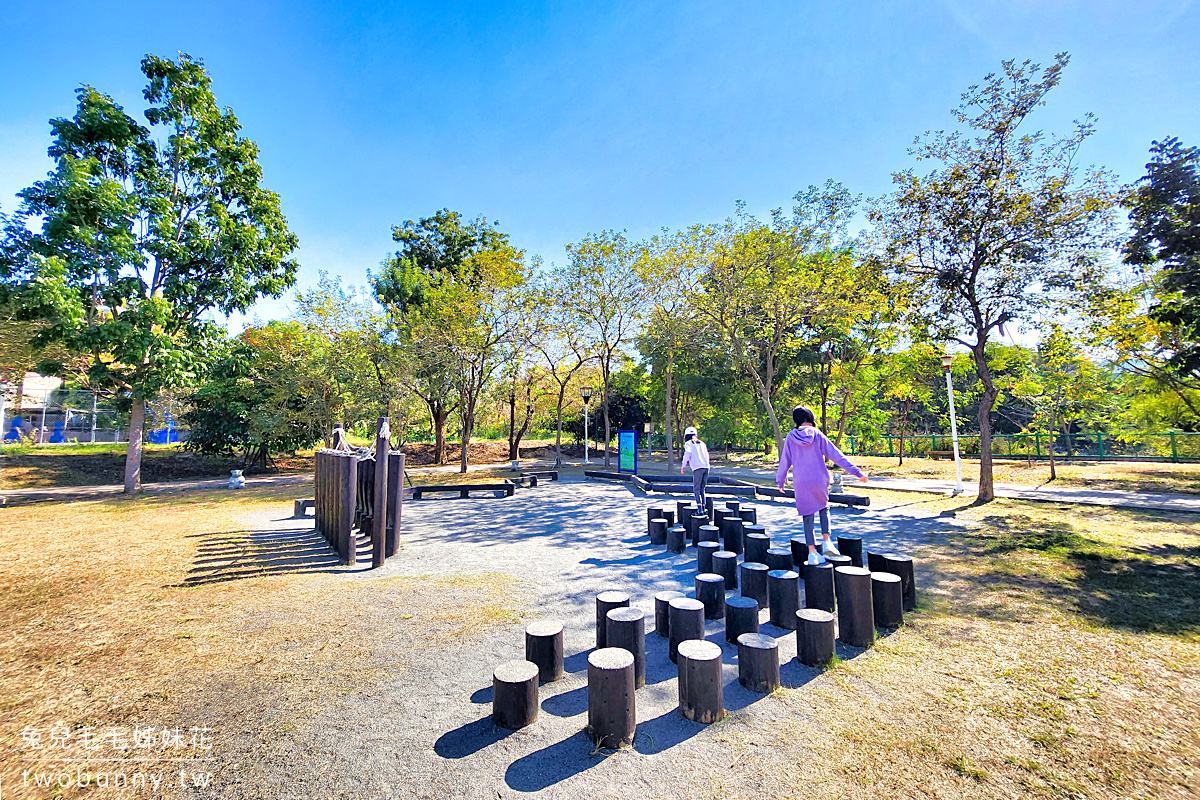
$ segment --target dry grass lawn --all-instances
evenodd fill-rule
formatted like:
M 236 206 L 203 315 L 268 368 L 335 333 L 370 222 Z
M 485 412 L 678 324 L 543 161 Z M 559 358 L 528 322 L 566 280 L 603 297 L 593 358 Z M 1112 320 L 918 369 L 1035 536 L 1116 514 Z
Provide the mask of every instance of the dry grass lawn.
M 23 748 L 22 730 L 40 729 L 45 744 L 51 727 L 107 729 L 111 726 L 179 724 L 175 714 L 194 686 L 219 673 L 235 685 L 286 697 L 288 725 L 301 723 L 334 693 L 358 684 L 379 668 L 370 614 L 329 614 L 333 604 L 377 609 L 397 626 L 433 644 L 517 621 L 520 609 L 510 607 L 512 580 L 503 575 L 375 579 L 361 574 L 351 577 L 321 571 L 276 573 L 269 565 L 280 552 L 258 552 L 265 546 L 237 521 L 251 511 L 269 509 L 288 516 L 294 488 L 265 489 L 237 493 L 201 492 L 127 500 L 19 507 L 0 511 L 0 742 L 4 742 L 0 774 L 5 791 L 20 784 L 22 770 L 39 767 L 38 753 Z M 237 566 L 258 561 L 263 567 L 246 569 Z M 93 789 L 87 797 L 107 796 Z
M 729 723 L 730 763 L 713 773 L 713 792 L 740 797 L 739 787 L 760 784 L 768 793 L 837 798 L 920 797 L 959 798 L 1195 798 L 1200 788 L 1200 521 L 1181 517 L 1001 501 L 976 509 L 942 498 L 915 502 L 935 510 L 952 510 L 969 525 L 961 539 L 946 541 L 919 554 L 918 584 L 928 587 L 904 627 L 881 641 L 868 656 L 837 664 L 809 687 L 779 693 L 795 716 L 765 731 Z M 915 503 L 912 496 L 887 495 L 878 506 Z M 791 759 L 798 765 L 791 770 L 777 768 Z

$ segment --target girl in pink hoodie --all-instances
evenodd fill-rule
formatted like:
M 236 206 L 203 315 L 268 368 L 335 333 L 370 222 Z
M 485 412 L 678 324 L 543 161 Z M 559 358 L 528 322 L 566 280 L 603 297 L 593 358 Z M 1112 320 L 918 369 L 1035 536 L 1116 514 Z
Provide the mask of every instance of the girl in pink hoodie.
M 807 406 L 797 406 L 793 411 L 793 419 L 796 426 L 785 439 L 776 478 L 777 488 L 784 489 L 790 467 L 792 471 L 796 509 L 803 520 L 805 537 L 809 552 L 807 564 L 820 564 L 824 559 L 816 553 L 814 516 L 819 514 L 823 540 L 823 549 L 826 554 L 841 555 L 830 539 L 830 523 L 828 507 L 828 493 L 830 474 L 825 462 L 829 459 L 865 484 L 867 476 L 847 459 L 844 455 L 815 425 L 815 414 Z

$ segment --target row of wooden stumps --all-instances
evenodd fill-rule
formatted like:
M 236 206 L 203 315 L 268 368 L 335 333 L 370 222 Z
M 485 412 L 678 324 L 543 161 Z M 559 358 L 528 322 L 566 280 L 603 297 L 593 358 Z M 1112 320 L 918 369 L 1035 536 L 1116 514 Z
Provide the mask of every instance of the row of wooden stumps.
M 317 451 L 315 462 L 314 512 L 316 528 L 337 552 L 342 564 L 356 564 L 357 548 L 356 525 L 368 535 L 371 541 L 372 567 L 382 566 L 386 558 L 398 553 L 400 523 L 402 519 L 404 454 L 390 452 L 390 425 L 387 416 L 378 420 L 374 458 L 360 459 L 359 453 L 348 445 L 343 427 L 339 424 L 333 431 L 334 447 Z

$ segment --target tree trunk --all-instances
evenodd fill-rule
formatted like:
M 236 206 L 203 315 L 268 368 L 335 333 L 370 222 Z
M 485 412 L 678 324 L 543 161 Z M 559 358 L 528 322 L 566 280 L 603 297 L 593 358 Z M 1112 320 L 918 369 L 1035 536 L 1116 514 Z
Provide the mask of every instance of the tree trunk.
M 673 375 L 673 353 L 668 349 L 666 370 L 664 378 L 666 399 L 665 406 L 665 428 L 667 456 L 667 470 L 668 474 L 672 473 L 675 461 L 673 429 L 672 379 Z
M 470 414 L 463 414 L 460 459 L 460 474 L 466 474 L 468 470 L 468 450 L 470 441 L 473 431 L 473 409 L 470 409 Z
M 993 476 L 992 437 L 990 414 L 998 394 L 991 375 L 983 343 L 980 343 L 973 351 L 976 368 L 984 388 L 979 404 L 978 421 L 980 436 L 980 471 L 978 488 L 977 503 L 991 502 L 995 497 Z
M 604 464 L 607 469 L 610 465 L 610 457 L 608 445 L 611 437 L 611 431 L 609 411 L 609 371 L 607 365 L 604 370 L 603 380 L 604 384 L 603 410 L 605 434 L 604 443 Z
M 820 400 L 820 426 L 822 431 L 827 430 L 827 420 L 828 384 L 823 373 L 823 368 L 821 371 Z
M 782 453 L 783 445 L 783 436 L 778 418 L 770 398 L 770 391 L 756 371 L 752 369 L 747 369 L 753 377 L 759 391 L 761 400 L 766 411 L 774 433 L 778 452 Z
M 564 402 L 566 383 L 560 384 L 557 400 L 556 411 L 556 438 L 555 442 L 556 462 L 556 467 L 561 464 L 562 415 L 562 407 Z
M 143 437 L 145 421 L 145 402 L 134 399 L 130 420 L 129 439 L 125 466 L 124 487 L 124 493 L 137 493 L 141 487 L 141 466 L 143 451 Z
M 440 465 L 445 463 L 446 440 L 445 431 L 445 424 L 448 413 L 440 403 L 430 405 L 431 415 L 433 417 L 435 434 L 435 447 L 434 460 L 435 464 Z
M 510 417 L 510 422 L 508 439 L 509 451 L 509 460 L 514 460 L 518 458 L 515 434 L 515 412 L 516 402 L 515 390 L 509 395 Z
M 1055 431 L 1055 436 L 1051 438 L 1050 447 L 1050 472 L 1049 481 L 1053 481 L 1056 480 L 1056 466 L 1054 450 L 1054 440 L 1057 434 L 1057 427 L 1056 420 L 1052 420 L 1052 427 L 1051 429 Z

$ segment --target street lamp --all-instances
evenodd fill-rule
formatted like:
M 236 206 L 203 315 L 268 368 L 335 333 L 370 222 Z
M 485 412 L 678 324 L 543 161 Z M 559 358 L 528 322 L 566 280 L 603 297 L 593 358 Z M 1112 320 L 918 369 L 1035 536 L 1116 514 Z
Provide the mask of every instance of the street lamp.
M 585 424 L 584 428 L 585 440 L 585 448 L 583 464 L 589 464 L 589 453 L 588 416 L 588 408 L 593 392 L 591 386 L 583 386 L 581 389 L 581 396 L 585 404 Z
M 951 370 L 953 358 L 952 354 L 947 353 L 942 356 L 942 363 L 945 371 L 948 394 L 950 417 L 952 433 L 952 442 L 956 473 L 956 483 L 952 496 L 957 496 L 963 492 L 961 460 L 959 449 Z
M 651 433 L 651 423 L 647 421 L 644 425 L 644 431 L 646 435 L 648 453 L 648 457 L 652 456 Z

